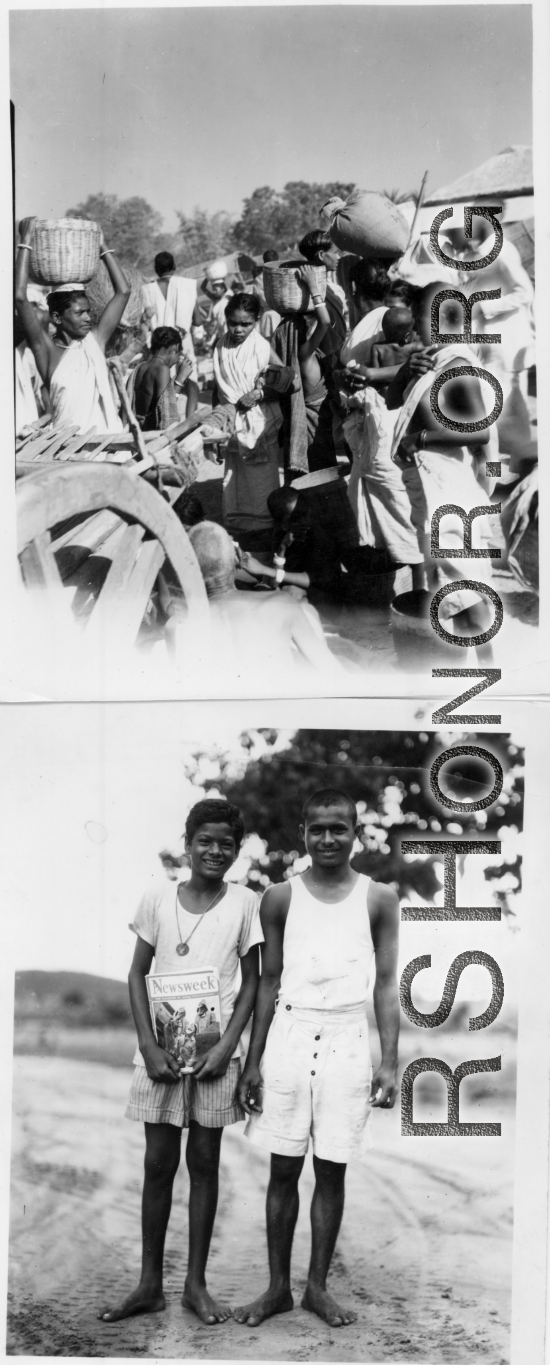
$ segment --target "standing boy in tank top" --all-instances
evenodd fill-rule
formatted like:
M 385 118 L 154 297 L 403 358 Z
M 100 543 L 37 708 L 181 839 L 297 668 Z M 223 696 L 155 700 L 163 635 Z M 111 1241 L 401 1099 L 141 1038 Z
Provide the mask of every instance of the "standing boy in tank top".
M 357 1316 L 338 1305 L 325 1286 L 342 1218 L 346 1163 L 365 1152 L 370 1106 L 392 1108 L 396 1095 L 399 1001 L 396 975 L 399 919 L 398 899 L 393 889 L 356 873 L 349 865 L 358 828 L 355 803 L 344 793 L 326 789 L 312 794 L 304 803 L 302 835 L 312 865 L 303 874 L 267 890 L 260 911 L 265 942 L 262 952 L 262 970 L 247 1061 L 239 1086 L 239 1101 L 250 1116 L 246 1131 L 251 1140 L 271 1151 L 271 1173 L 267 1197 L 267 1230 L 270 1272 L 270 1286 L 257 1300 L 233 1313 L 238 1322 L 252 1326 L 293 1307 L 290 1279 L 291 1250 L 299 1206 L 298 1183 L 311 1135 L 316 1186 L 311 1207 L 312 1255 L 302 1305 L 334 1327 L 350 1324 Z M 381 1047 L 381 1065 L 372 1077 L 366 1014 L 367 983 L 373 955 L 375 960 L 374 1006 Z

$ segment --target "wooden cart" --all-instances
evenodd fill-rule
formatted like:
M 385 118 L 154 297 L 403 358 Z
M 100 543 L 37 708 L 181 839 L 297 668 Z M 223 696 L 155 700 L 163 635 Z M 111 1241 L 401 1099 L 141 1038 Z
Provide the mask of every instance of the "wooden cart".
M 185 442 L 205 417 L 200 415 L 159 434 L 140 436 L 139 449 L 132 434 L 77 434 L 73 429 L 56 430 L 43 421 L 16 443 L 16 478 L 17 544 L 23 582 L 29 590 L 52 591 L 75 586 L 71 609 L 84 628 L 100 612 L 115 634 L 109 636 L 119 652 L 128 651 L 136 642 L 159 571 L 167 560 L 186 601 L 190 625 L 208 616 L 208 604 L 202 576 L 186 531 L 170 506 L 194 478 L 198 465 L 192 442 Z

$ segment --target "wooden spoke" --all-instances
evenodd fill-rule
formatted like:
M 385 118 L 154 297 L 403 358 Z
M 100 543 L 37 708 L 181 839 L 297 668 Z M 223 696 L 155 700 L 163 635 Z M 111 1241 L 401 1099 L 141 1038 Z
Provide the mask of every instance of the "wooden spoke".
M 63 585 L 52 548 L 49 531 L 45 531 L 37 536 L 34 540 L 23 549 L 20 560 L 22 572 L 25 584 L 28 589 L 40 588 L 50 590 L 61 590 Z
M 167 502 L 128 467 L 120 467 L 108 462 L 76 462 L 50 464 L 22 478 L 17 485 L 18 549 L 26 585 L 45 587 L 62 584 L 47 531 L 81 514 L 86 534 L 94 512 L 107 511 L 120 515 L 123 532 L 112 554 L 112 561 L 92 615 L 95 620 L 98 611 L 118 629 L 112 640 L 114 648 L 129 647 L 135 641 L 155 579 L 164 561 L 168 559 L 181 586 L 187 605 L 190 624 L 206 626 L 209 614 L 207 597 L 201 573 L 188 536 Z M 107 550 L 92 537 L 92 549 L 100 558 Z M 73 539 L 78 546 L 79 533 L 76 529 Z M 56 550 L 66 540 L 56 539 Z M 143 541 L 145 531 L 154 537 Z M 132 523 L 124 531 L 124 520 Z

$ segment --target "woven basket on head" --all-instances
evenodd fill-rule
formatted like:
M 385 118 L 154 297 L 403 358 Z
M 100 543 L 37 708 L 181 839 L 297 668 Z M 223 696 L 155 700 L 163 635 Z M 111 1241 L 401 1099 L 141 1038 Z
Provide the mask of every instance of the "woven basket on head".
M 100 262 L 91 280 L 87 283 L 86 294 L 90 303 L 93 325 L 97 322 L 114 293 L 113 287 L 104 263 Z M 144 301 L 142 291 L 143 280 L 136 268 L 125 268 L 124 271 L 131 288 L 130 297 L 121 320 L 121 324 L 129 327 L 136 326 L 142 318 L 144 307 Z
M 31 248 L 30 271 L 35 281 L 43 285 L 58 286 L 71 282 L 87 282 L 93 275 L 99 262 L 101 230 L 98 224 L 92 221 L 77 219 L 37 220 L 34 230 Z
M 277 311 L 281 314 L 288 313 L 304 313 L 313 309 L 310 292 L 307 286 L 300 280 L 299 267 L 306 265 L 303 261 L 290 261 L 285 263 L 273 262 L 265 263 L 263 273 L 263 283 L 266 300 L 269 308 Z M 324 302 L 326 294 L 326 270 L 324 266 L 314 266 L 316 277 L 316 290 Z

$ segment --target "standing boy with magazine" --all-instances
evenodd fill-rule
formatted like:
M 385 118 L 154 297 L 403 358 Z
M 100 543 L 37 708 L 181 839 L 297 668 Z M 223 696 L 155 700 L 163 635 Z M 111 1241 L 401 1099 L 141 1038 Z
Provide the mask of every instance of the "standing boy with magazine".
M 343 1214 L 346 1163 L 365 1154 L 370 1106 L 393 1107 L 396 1093 L 399 1004 L 396 975 L 399 919 L 398 897 L 392 888 L 355 872 L 350 865 L 357 829 L 357 810 L 349 795 L 325 789 L 312 794 L 304 803 L 302 835 L 312 865 L 302 874 L 270 888 L 262 898 L 261 917 L 265 941 L 262 953 L 262 970 L 247 1061 L 239 1088 L 239 1099 L 251 1116 L 246 1132 L 253 1141 L 271 1152 L 271 1173 L 267 1199 L 267 1232 L 271 1283 L 265 1293 L 250 1304 L 233 1312 L 237 1322 L 254 1327 L 273 1315 L 293 1309 L 290 1279 L 291 1252 L 299 1205 L 298 1184 L 311 1136 L 316 1184 L 311 1207 L 312 1244 L 310 1268 L 302 1305 L 335 1328 L 355 1321 L 355 1313 L 340 1306 L 326 1289 L 326 1281 Z M 372 1076 L 366 1008 L 367 989 L 372 958 L 375 962 L 374 1006 L 381 1047 L 381 1065 Z
M 142 1207 L 142 1271 L 139 1285 L 121 1304 L 100 1313 L 105 1323 L 164 1309 L 163 1256 L 174 1180 L 179 1166 L 182 1128 L 188 1128 L 186 1160 L 190 1178 L 189 1221 L 189 1261 L 182 1302 L 209 1325 L 226 1320 L 231 1312 L 213 1299 L 206 1287 L 205 1272 L 217 1205 L 219 1158 L 223 1127 L 245 1118 L 235 1096 L 241 1069 L 239 1039 L 253 1009 L 259 978 L 259 945 L 263 940 L 256 894 L 242 886 L 223 880 L 237 856 L 245 829 L 238 809 L 221 799 L 202 800 L 190 810 L 185 829 L 186 850 L 191 866 L 191 878 L 183 884 L 164 880 L 144 896 L 132 925 L 138 937 L 129 977 L 130 997 L 139 1043 L 126 1118 L 144 1122 L 146 1139 L 145 1168 Z M 220 1041 L 196 1061 L 192 1073 L 183 1075 L 175 1057 L 158 1043 L 153 1032 L 146 982 L 154 958 L 156 974 L 186 975 L 209 966 L 218 970 L 222 1020 Z M 234 990 L 240 962 L 241 984 L 237 995 Z

